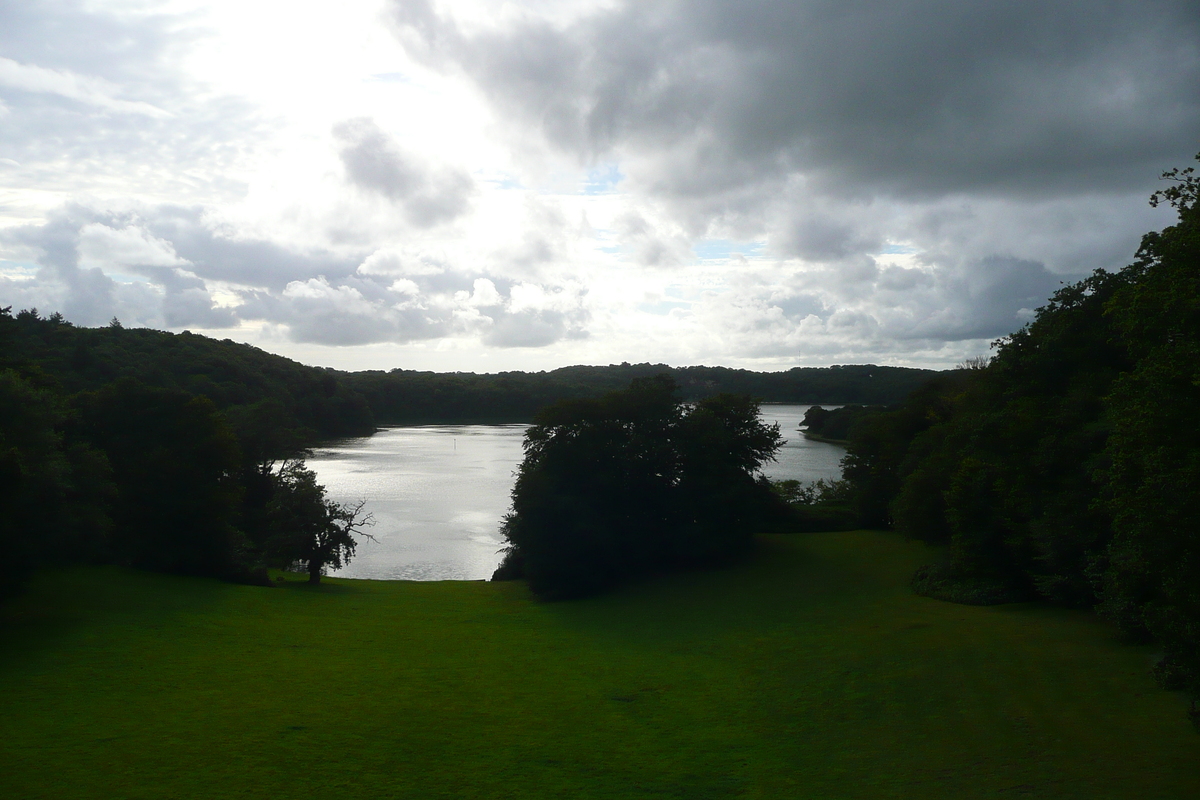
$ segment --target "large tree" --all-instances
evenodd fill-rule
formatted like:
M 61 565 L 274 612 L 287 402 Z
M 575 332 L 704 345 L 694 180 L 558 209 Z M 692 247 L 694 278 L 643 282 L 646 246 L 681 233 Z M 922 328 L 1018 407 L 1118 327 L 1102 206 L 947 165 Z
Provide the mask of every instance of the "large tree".
M 1133 633 L 1148 633 L 1162 645 L 1166 655 L 1158 668 L 1159 679 L 1172 688 L 1187 688 L 1200 697 L 1200 420 L 1196 417 L 1200 404 L 1200 182 L 1191 168 L 1164 174 L 1174 185 L 1154 196 L 1151 203 L 1168 202 L 1178 211 L 1178 223 L 1145 236 L 1134 264 L 1128 270 L 1131 280 L 1110 300 L 1107 310 L 1136 363 L 1116 381 L 1106 403 L 1112 432 L 1104 452 L 1109 464 L 1104 473 L 1104 507 L 1112 516 L 1113 537 L 1101 586 L 1102 611 Z
M 757 416 L 757 405 L 745 397 L 719 395 L 687 408 L 679 402 L 674 382 L 667 376 L 635 379 L 629 388 L 598 399 L 557 403 L 541 410 L 526 435 L 525 454 L 513 492 L 513 510 L 503 526 L 509 549 L 496 577 L 526 577 L 534 593 L 549 599 L 585 596 L 651 572 L 724 559 L 748 547 L 755 529 L 779 502 L 764 481 L 755 481 L 756 473 L 781 445 L 778 427 L 765 425 Z
M 362 529 L 374 524 L 372 516 L 363 511 L 365 500 L 353 505 L 339 504 L 327 498 L 324 487 L 316 482 L 316 474 L 301 461 L 285 461 L 273 476 L 273 494 L 267 505 L 268 537 L 262 544 L 268 559 L 277 566 L 301 565 L 308 574 L 310 583 L 317 584 L 327 568 L 341 568 L 354 556 L 357 545 L 356 536 L 374 539 Z

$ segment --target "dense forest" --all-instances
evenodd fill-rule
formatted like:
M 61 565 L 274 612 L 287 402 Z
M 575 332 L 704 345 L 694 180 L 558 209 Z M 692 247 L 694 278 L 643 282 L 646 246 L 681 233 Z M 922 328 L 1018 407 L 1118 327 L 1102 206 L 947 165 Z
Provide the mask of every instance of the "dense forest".
M 67 394 L 97 389 L 126 377 L 144 384 L 204 396 L 230 415 L 249 413 L 253 405 L 265 402 L 284 417 L 288 426 L 320 438 L 369 434 L 377 424 L 409 424 L 427 422 L 528 422 L 540 408 L 560 400 L 596 397 L 628 387 L 633 379 L 667 373 L 676 383 L 685 402 L 722 393 L 748 394 L 766 403 L 885 404 L 898 402 L 935 373 L 931 370 L 867 365 L 797 368 L 775 373 L 702 366 L 677 368 L 651 363 L 566 367 L 547 372 L 440 373 L 405 370 L 349 372 L 306 366 L 248 345 L 191 334 L 124 328 L 116 322 L 105 328 L 73 327 L 58 314 L 42 319 L 34 309 L 5 315 L 0 327 L 0 368 L 37 368 Z
M 44 319 L 33 309 L 11 314 L 11 310 L 0 318 L 0 367 L 35 373 L 67 395 L 101 389 L 124 378 L 148 386 L 205 397 L 232 417 L 253 413 L 254 406 L 264 404 L 288 426 L 312 436 L 329 437 L 370 434 L 375 428 L 375 420 L 363 397 L 345 384 L 338 372 L 309 366 L 230 340 L 220 341 L 187 332 L 176 334 L 148 329 L 125 329 L 116 321 L 103 328 L 75 327 L 56 314 Z
M 344 374 L 346 385 L 363 394 L 379 422 L 389 424 L 454 421 L 498 422 L 531 420 L 539 408 L 563 400 L 590 398 L 627 388 L 632 380 L 666 374 L 674 380 L 684 401 L 695 401 L 721 393 L 746 394 L 765 402 L 846 404 L 851 403 L 885 404 L 898 402 L 935 373 L 930 370 L 869 365 L 837 366 L 825 368 L 794 368 L 785 372 L 767 373 L 721 367 L 698 366 L 674 368 L 661 364 L 626 364 L 605 366 L 573 366 L 540 373 L 508 372 L 496 374 L 440 373 L 394 370 L 390 372 L 370 371 Z
M 302 365 L 247 345 L 190 334 L 123 328 L 117 320 L 102 328 L 78 328 L 56 314 L 44 318 L 35 310 L 1 309 L 0 322 L 0 496 L 7 512 L 0 521 L 0 543 L 8 557 L 8 590 L 39 563 L 55 561 L 117 562 L 150 569 L 262 582 L 266 566 L 303 565 L 317 581 L 323 566 L 336 566 L 349 556 L 367 518 L 361 510 L 330 503 L 303 460 L 308 448 L 325 438 L 371 434 L 379 423 L 446 421 L 528 421 L 545 405 L 596 398 L 637 378 L 666 372 L 676 375 L 685 398 L 698 399 L 732 389 L 770 400 L 815 400 L 834 404 L 858 398 L 895 403 L 931 372 L 868 366 L 794 370 L 776 375 L 701 366 L 676 370 L 650 364 L 566 368 L 548 373 L 442 374 L 398 371 L 351 373 Z
M 913 580 L 918 592 L 958 602 L 989 603 L 1038 598 L 1078 607 L 1094 607 L 1132 637 L 1157 641 L 1165 653 L 1155 670 L 1163 685 L 1200 694 L 1200 379 L 1200 182 L 1191 169 L 1167 172 L 1171 187 L 1154 195 L 1151 204 L 1168 203 L 1178 211 L 1177 224 L 1144 237 L 1133 264 L 1116 273 L 1100 271 L 1055 293 L 1029 325 L 997 342 L 992 360 L 934 378 L 894 408 L 863 416 L 850 427 L 845 484 L 860 525 L 892 527 L 912 537 L 949 546 L 947 561 L 923 568 Z

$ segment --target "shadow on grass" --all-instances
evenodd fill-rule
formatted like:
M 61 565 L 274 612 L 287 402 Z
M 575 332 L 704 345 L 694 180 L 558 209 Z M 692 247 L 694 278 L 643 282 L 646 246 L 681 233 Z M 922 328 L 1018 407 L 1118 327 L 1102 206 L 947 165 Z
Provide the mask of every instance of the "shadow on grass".
M 118 619 L 132 624 L 149 625 L 166 624 L 174 614 L 209 610 L 232 590 L 255 587 L 236 587 L 213 579 L 166 575 L 113 566 L 86 566 L 43 570 L 35 575 L 23 592 L 0 603 L 0 635 L 4 642 L 3 655 L 29 652 L 69 635 L 77 629 L 104 619 Z
M 798 618 L 858 605 L 873 595 L 907 594 L 906 580 L 925 553 L 924 546 L 906 542 L 893 534 L 870 531 L 760 535 L 753 551 L 731 564 L 657 576 L 593 598 L 537 604 L 538 613 L 589 637 L 627 639 L 694 639 L 741 627 L 754 628 L 793 624 Z M 902 558 L 864 562 L 858 554 L 871 544 L 877 547 L 881 538 L 889 553 L 899 552 Z
M 319 583 L 314 584 L 309 582 L 306 574 L 277 571 L 272 570 L 270 574 L 273 587 L 296 592 L 304 592 L 316 595 L 342 595 L 353 594 L 364 590 L 364 583 L 368 586 L 373 582 L 323 577 Z

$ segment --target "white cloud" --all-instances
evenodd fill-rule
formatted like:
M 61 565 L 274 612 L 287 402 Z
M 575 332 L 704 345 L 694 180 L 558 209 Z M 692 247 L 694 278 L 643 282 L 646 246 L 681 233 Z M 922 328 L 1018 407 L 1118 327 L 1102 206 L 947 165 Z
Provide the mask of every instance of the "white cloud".
M 121 99 L 115 96 L 120 93 L 120 88 L 101 78 L 79 75 L 67 70 L 46 68 L 29 64 L 22 64 L 8 58 L 0 57 L 0 86 L 28 92 L 40 92 L 52 94 L 102 108 L 113 112 L 135 114 L 158 118 L 172 117 L 170 113 L 149 103 Z
M 411 280 L 404 278 L 398 278 L 391 283 L 388 290 L 399 295 L 410 295 L 414 296 L 420 294 L 420 289 L 418 285 Z
M 90 223 L 81 227 L 79 233 L 80 265 L 84 267 L 96 267 L 110 271 L 116 269 L 132 267 L 172 267 L 187 266 L 191 263 L 179 257 L 171 243 L 153 236 L 142 228 L 131 225 L 116 229 L 100 223 Z
M 473 288 L 470 293 L 460 292 L 456 295 L 464 304 L 474 308 L 497 306 L 503 304 L 503 299 L 490 279 L 483 278 L 473 280 Z
M 98 2 L 0 6 L 0 171 L 0 260 L 31 267 L 0 270 L 0 305 L 31 304 L 87 325 L 108 321 L 223 331 L 275 350 L 327 364 L 445 369 L 526 368 L 641 360 L 779 368 L 801 363 L 954 363 L 1019 325 L 1065 279 L 1128 262 L 1142 233 L 1170 221 L 1144 204 L 1158 172 L 1190 159 L 1200 118 L 1200 17 L 1190 0 L 1115 0 L 1099 15 L 1068 1 L 1028 4 L 926 0 L 730 4 L 713 0 L 517 0 L 499 5 L 478 0 L 354 0 L 336 7 L 280 7 L 269 0 Z
M 393 275 L 414 276 L 424 276 L 442 274 L 446 269 L 446 257 L 423 252 L 388 249 L 380 249 L 368 256 L 356 270 L 360 275 L 370 275 L 389 276 Z

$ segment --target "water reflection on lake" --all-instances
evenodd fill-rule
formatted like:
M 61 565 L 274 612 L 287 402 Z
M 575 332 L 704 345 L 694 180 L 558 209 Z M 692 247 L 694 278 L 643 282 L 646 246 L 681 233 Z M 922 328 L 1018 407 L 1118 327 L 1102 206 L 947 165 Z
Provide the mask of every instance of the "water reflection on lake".
M 509 502 L 514 473 L 523 455 L 521 446 L 525 425 L 443 425 L 387 428 L 369 437 L 344 440 L 317 449 L 309 462 L 333 500 L 350 503 L 364 498 L 377 523 L 369 532 L 379 541 L 362 543 L 350 565 L 332 574 L 358 578 L 428 580 L 488 578 L 499 562 L 503 542 L 498 529 Z M 764 405 L 763 416 L 768 422 L 778 422 L 787 441 L 776 463 L 769 465 L 765 474 L 774 479 L 794 478 L 807 481 L 840 476 L 839 461 L 845 450 L 835 445 L 806 440 L 796 430 L 808 405 Z

